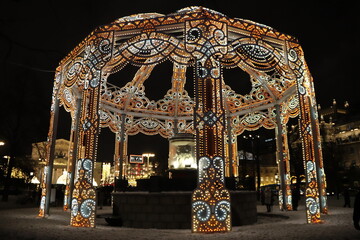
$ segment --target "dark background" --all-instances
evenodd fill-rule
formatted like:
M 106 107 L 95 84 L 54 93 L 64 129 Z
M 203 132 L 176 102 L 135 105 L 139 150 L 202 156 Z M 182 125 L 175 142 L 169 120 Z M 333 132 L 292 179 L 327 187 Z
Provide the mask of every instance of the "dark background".
M 11 0 L 1 0 L 0 5 L 0 120 L 1 127 L 0 138 L 8 135 L 10 131 L 16 132 L 16 137 L 21 138 L 24 144 L 33 142 L 46 140 L 49 123 L 49 112 L 53 82 L 54 71 L 59 62 L 63 58 L 93 30 L 100 25 L 107 24 L 118 18 L 136 13 L 153 12 L 168 14 L 187 6 L 200 5 L 216 10 L 232 18 L 236 17 L 250 20 L 267 25 L 298 38 L 304 50 L 307 63 L 314 78 L 317 100 L 322 106 L 329 106 L 335 98 L 340 106 L 347 100 L 353 110 L 359 109 L 360 101 L 358 97 L 360 88 L 358 79 L 359 59 L 359 7 L 355 6 L 356 1 L 232 1 L 228 0 L 196 1 L 101 1 L 97 0 L 67 1 L 44 0 L 40 1 Z M 167 140 L 158 136 L 146 136 L 140 135 L 129 138 L 129 154 L 141 154 L 145 152 L 154 152 L 159 159 L 167 160 Z M 145 84 L 147 92 L 151 98 L 162 97 L 170 86 L 171 64 L 165 62 L 155 69 L 152 75 Z M 107 129 L 102 129 L 99 141 L 98 161 L 112 161 L 114 135 Z M 70 116 L 62 107 L 59 123 L 58 138 L 69 138 Z M 231 73 L 224 70 L 225 80 L 230 86 L 235 85 L 238 92 L 245 93 L 249 86 L 247 81 L 242 85 L 226 78 Z M 134 67 L 129 66 L 121 75 L 112 77 L 108 80 L 121 86 L 124 74 L 135 71 Z M 191 70 L 188 71 L 188 81 L 192 81 Z M 187 83 L 187 89 L 192 89 L 191 83 Z

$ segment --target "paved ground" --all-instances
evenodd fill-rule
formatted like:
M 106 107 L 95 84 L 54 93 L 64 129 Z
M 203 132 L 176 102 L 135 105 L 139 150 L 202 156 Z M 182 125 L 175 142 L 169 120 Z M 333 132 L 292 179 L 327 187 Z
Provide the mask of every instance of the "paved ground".
M 319 224 L 305 224 L 305 217 L 304 204 L 300 204 L 299 211 L 287 212 L 283 212 L 279 211 L 277 205 L 271 214 L 267 214 L 264 206 L 258 205 L 258 222 L 253 225 L 234 227 L 232 231 L 227 233 L 209 234 L 192 234 L 190 230 L 135 229 L 119 227 L 112 227 L 106 224 L 103 218 L 97 218 L 97 227 L 92 229 L 88 228 L 75 228 L 69 226 L 69 212 L 64 212 L 59 208 L 52 208 L 50 212 L 52 214 L 46 219 L 36 218 L 38 208 L 31 205 L 22 205 L 14 203 L 0 203 L 0 240 L 17 239 L 25 239 L 29 240 L 48 239 L 102 240 L 109 239 L 184 239 L 188 240 L 195 239 L 238 239 L 255 240 L 264 239 L 268 240 L 275 239 L 288 239 L 286 240 L 299 239 L 303 240 L 310 239 L 318 240 L 329 239 L 360 240 L 360 231 L 355 230 L 352 223 L 352 216 L 353 208 L 342 208 L 343 200 L 338 200 L 334 197 L 330 197 L 329 202 L 329 215 L 321 215 L 325 223 Z M 100 215 L 111 213 L 111 207 L 104 208 L 96 213 Z

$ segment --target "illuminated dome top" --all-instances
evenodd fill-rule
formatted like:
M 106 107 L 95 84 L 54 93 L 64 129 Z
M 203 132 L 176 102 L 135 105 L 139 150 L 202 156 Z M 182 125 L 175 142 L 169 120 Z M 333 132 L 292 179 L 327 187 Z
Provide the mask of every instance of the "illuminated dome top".
M 226 115 L 231 118 L 235 135 L 241 134 L 245 130 L 255 130 L 262 126 L 270 129 L 275 127 L 275 105 L 281 105 L 286 121 L 289 116 L 294 117 L 298 115 L 298 100 L 296 96 L 296 76 L 303 73 L 299 69 L 304 68 L 302 49 L 294 37 L 281 33 L 270 27 L 250 21 L 236 18 L 232 19 L 221 13 L 204 7 L 195 6 L 181 9 L 174 13 L 166 15 L 155 13 L 143 13 L 120 18 L 108 25 L 99 27 L 93 32 L 61 62 L 61 68 L 65 73 L 64 84 L 61 88 L 60 97 L 62 103 L 68 111 L 75 111 L 75 100 L 83 89 L 100 85 L 101 89 L 100 119 L 102 127 L 109 127 L 114 132 L 118 131 L 120 115 L 125 114 L 127 134 L 136 134 L 140 132 L 147 134 L 159 134 L 167 138 L 174 136 L 174 129 L 181 133 L 193 133 L 193 113 L 194 101 L 184 88 L 186 81 L 186 70 L 204 57 L 212 57 L 224 68 L 239 68 L 249 75 L 252 88 L 248 94 L 239 94 L 232 89 L 227 79 L 223 79 L 223 98 L 225 102 Z M 171 61 L 173 65 L 172 79 L 166 79 L 172 82 L 172 86 L 161 99 L 156 101 L 148 98 L 145 93 L 144 83 L 149 77 L 156 65 L 164 61 Z M 128 63 L 140 67 L 132 80 L 121 86 L 116 86 L 107 82 L 108 76 L 122 70 Z M 205 41 L 201 35 L 205 30 L 214 35 L 211 41 Z M 207 29 L 197 28 L 196 23 L 205 21 Z

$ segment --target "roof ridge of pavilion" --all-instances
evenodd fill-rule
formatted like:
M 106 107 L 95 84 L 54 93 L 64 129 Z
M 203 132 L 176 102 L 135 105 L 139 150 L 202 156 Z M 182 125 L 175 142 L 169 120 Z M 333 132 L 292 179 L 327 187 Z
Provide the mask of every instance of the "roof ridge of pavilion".
M 224 14 L 212 9 L 201 6 L 191 6 L 180 9 L 173 13 L 167 14 L 162 14 L 154 12 L 150 13 L 143 13 L 135 14 L 119 18 L 108 24 L 101 25 L 97 27 L 82 41 L 66 56 L 59 62 L 60 66 L 73 57 L 75 57 L 81 49 L 85 46 L 89 39 L 95 35 L 96 33 L 100 33 L 114 31 L 122 31 L 126 29 L 121 28 L 127 24 L 132 23 L 136 21 L 148 21 L 156 19 L 161 19 L 172 18 L 177 21 L 180 20 L 180 22 L 188 20 L 192 17 L 196 17 L 196 13 L 210 19 L 217 21 L 221 21 L 227 23 L 230 27 L 239 28 L 246 28 L 246 31 L 250 31 L 260 35 L 269 36 L 274 38 L 288 41 L 296 43 L 300 43 L 297 38 L 288 34 L 283 33 L 269 26 L 251 20 L 239 18 L 231 18 Z M 193 15 L 186 18 L 182 18 L 179 16 L 184 16 L 186 15 Z M 138 26 L 131 29 L 143 28 L 143 26 Z

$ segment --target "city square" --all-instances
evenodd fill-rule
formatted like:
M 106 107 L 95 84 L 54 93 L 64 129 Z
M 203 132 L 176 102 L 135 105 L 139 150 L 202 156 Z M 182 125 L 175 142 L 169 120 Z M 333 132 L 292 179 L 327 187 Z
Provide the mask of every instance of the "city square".
M 324 223 L 315 225 L 307 224 L 304 221 L 305 216 L 304 205 L 300 203 L 299 211 L 287 212 L 283 212 L 276 208 L 271 214 L 266 213 L 266 208 L 260 204 L 258 207 L 258 222 L 253 225 L 249 225 L 234 227 L 232 231 L 227 233 L 205 234 L 192 234 L 190 229 L 136 229 L 113 226 L 109 226 L 101 215 L 105 215 L 111 213 L 111 208 L 107 207 L 98 211 L 99 216 L 96 228 L 74 228 L 69 225 L 68 214 L 58 207 L 51 210 L 51 214 L 48 219 L 34 218 L 33 215 L 37 213 L 37 208 L 26 205 L 13 205 L 8 207 L 17 209 L 3 209 L 4 206 L 2 202 L 0 212 L 2 216 L 0 229 L 5 239 L 70 239 L 74 238 L 79 239 L 87 239 L 91 238 L 102 239 L 126 239 L 130 237 L 134 239 L 239 239 L 344 239 L 355 240 L 359 238 L 359 232 L 353 228 L 352 221 L 352 208 L 342 208 L 343 201 L 332 197 L 329 200 L 329 206 L 332 209 L 328 215 L 324 217 Z

